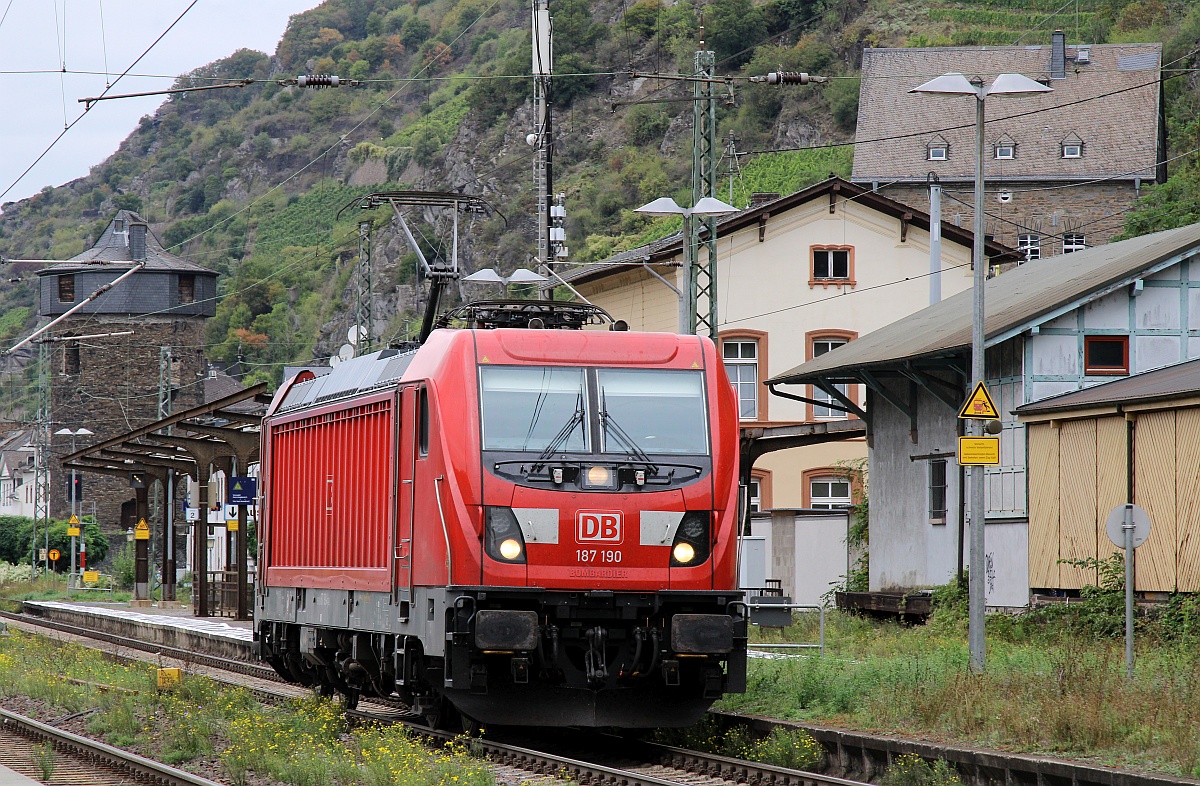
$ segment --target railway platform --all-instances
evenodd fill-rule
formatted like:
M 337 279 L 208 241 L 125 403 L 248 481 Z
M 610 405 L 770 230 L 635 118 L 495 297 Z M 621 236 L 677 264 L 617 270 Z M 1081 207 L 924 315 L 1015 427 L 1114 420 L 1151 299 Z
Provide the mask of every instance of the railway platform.
M 22 606 L 27 613 L 61 623 L 152 642 L 163 645 L 235 659 L 247 660 L 251 659 L 252 622 L 194 617 L 190 608 L 165 609 L 140 607 L 135 609 L 123 604 L 102 605 L 76 602 L 52 601 L 25 601 Z
M 1 765 L 0 766 L 0 786 L 39 786 L 39 782 L 20 773 Z

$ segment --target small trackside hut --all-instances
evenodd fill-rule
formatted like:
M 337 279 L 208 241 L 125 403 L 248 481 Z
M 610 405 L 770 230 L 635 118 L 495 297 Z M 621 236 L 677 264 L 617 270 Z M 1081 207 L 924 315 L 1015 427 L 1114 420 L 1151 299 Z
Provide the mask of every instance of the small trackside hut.
M 255 629 L 258 652 L 286 678 L 347 697 L 396 695 L 432 722 L 447 725 L 455 714 L 486 724 L 648 727 L 693 724 L 723 692 L 741 692 L 745 685 L 746 610 L 736 584 L 738 501 L 737 411 L 732 391 L 712 342 L 694 336 L 568 329 L 596 319 L 600 310 L 542 302 L 495 302 L 456 313 L 471 329 L 435 329 L 420 349 L 405 353 L 389 349 L 350 360 L 322 378 L 298 377 L 280 389 L 263 424 L 263 522 Z

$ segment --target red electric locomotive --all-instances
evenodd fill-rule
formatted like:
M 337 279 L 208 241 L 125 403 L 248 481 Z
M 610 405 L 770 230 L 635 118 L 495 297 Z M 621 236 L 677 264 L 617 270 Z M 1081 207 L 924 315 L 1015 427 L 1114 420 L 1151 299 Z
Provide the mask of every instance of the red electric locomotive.
M 262 426 L 263 504 L 255 629 L 257 650 L 283 677 L 346 697 L 398 695 L 434 723 L 457 713 L 485 724 L 645 727 L 691 725 L 720 694 L 745 689 L 746 613 L 737 587 L 738 445 L 736 401 L 712 341 L 694 336 L 611 331 L 503 328 L 438 330 L 415 352 L 386 350 L 347 361 L 322 378 L 302 375 L 280 389 Z

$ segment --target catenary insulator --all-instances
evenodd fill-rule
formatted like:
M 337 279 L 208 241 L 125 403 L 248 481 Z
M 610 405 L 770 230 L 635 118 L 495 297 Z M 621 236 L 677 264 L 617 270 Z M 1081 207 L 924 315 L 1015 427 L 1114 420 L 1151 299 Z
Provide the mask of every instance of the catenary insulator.
M 771 85 L 784 85 L 797 84 L 804 85 L 812 83 L 823 83 L 828 81 L 828 77 L 813 75 L 803 72 L 771 72 L 765 75 L 749 77 L 751 82 L 764 82 Z
M 302 75 L 297 78 L 296 84 L 300 87 L 311 87 L 315 88 L 328 87 L 338 87 L 341 81 L 339 76 L 335 75 L 318 75 Z

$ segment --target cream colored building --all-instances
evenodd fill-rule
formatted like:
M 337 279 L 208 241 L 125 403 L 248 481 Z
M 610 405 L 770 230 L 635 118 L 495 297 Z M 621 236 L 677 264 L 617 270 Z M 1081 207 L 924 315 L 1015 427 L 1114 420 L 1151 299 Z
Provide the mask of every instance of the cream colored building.
M 739 392 L 743 429 L 839 420 L 848 416 L 826 392 L 809 389 L 806 403 L 771 395 L 762 381 L 931 304 L 930 234 L 928 214 L 841 179 L 832 178 L 795 194 L 758 203 L 719 222 L 716 273 L 721 348 L 731 380 Z M 683 285 L 681 237 L 676 235 L 561 275 L 584 297 L 630 325 L 631 330 L 676 331 L 680 325 L 680 295 Z M 858 439 L 789 449 L 765 455 L 755 464 L 750 495 L 753 509 L 827 507 L 850 503 L 851 489 L 839 467 L 866 456 L 865 440 Z M 942 298 L 971 288 L 971 232 L 943 222 L 938 282 Z M 864 392 L 856 384 L 842 391 L 857 407 L 865 404 Z M 996 262 L 1009 250 L 989 242 L 986 254 Z

